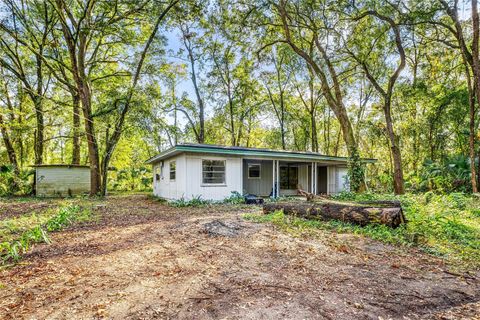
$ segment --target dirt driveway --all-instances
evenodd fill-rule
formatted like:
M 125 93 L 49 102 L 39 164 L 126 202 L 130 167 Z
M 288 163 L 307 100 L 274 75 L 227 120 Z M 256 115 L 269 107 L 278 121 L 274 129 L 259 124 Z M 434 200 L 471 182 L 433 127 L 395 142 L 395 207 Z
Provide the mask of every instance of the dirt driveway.
M 260 210 L 254 206 L 243 210 L 233 206 L 214 206 L 206 208 L 173 208 L 142 196 L 112 197 L 95 210 L 102 216 L 99 221 L 54 234 L 50 245 L 39 245 L 17 266 L 0 272 L 0 319 L 82 319 L 101 318 L 124 319 L 409 319 L 480 319 L 480 274 L 464 276 L 446 272 L 446 266 L 439 260 L 415 251 L 388 246 L 356 236 L 319 231 L 318 235 L 295 238 L 267 224 L 257 224 L 245 221 L 240 216 L 247 211 Z M 237 234 L 231 237 L 213 236 L 205 232 L 205 224 L 213 221 L 226 223 Z

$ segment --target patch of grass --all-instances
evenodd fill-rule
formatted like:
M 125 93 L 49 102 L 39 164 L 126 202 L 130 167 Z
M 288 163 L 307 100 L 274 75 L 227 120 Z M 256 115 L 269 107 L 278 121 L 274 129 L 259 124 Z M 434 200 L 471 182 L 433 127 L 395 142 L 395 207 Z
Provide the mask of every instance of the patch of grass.
M 48 233 L 61 230 L 74 222 L 80 222 L 88 220 L 91 215 L 91 210 L 82 208 L 78 205 L 70 203 L 60 206 L 59 208 L 47 210 L 47 212 L 40 215 L 33 214 L 7 220 L 2 222 L 0 237 L 0 262 L 4 264 L 17 261 L 21 258 L 22 254 L 26 253 L 33 244 L 42 242 L 49 243 Z
M 383 225 L 370 225 L 363 227 L 347 223 L 336 221 L 307 220 L 285 215 L 281 212 L 277 212 L 267 215 L 260 215 L 250 214 L 243 216 L 247 219 L 259 222 L 270 222 L 289 232 L 298 233 L 308 232 L 317 229 L 329 230 L 342 233 L 352 233 L 366 236 L 390 244 L 417 247 L 428 253 L 440 256 L 455 264 L 470 268 L 480 268 L 480 199 L 459 193 L 440 195 L 429 193 L 421 195 L 405 195 L 401 196 L 387 195 L 341 193 L 334 199 L 352 202 L 383 200 L 400 200 L 408 223 L 398 228 L 393 229 Z

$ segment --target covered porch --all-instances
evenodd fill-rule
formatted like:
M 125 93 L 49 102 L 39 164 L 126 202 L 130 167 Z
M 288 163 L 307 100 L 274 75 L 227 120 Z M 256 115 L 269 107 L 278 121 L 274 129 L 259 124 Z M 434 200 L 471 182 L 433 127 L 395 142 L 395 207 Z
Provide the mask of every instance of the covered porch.
M 298 195 L 300 190 L 315 194 L 330 194 L 339 192 L 348 188 L 348 181 L 346 181 L 346 166 L 341 164 L 332 163 L 317 161 L 305 161 L 281 159 L 243 159 L 243 192 L 247 194 L 251 194 L 263 197 L 269 197 L 292 196 Z

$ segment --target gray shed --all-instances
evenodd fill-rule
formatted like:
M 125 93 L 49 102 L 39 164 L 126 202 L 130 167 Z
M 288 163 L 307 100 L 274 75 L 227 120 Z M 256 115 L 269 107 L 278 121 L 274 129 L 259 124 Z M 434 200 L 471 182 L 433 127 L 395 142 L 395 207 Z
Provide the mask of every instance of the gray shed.
M 38 165 L 34 166 L 36 173 L 36 195 L 42 197 L 80 195 L 78 194 L 90 193 L 90 170 L 89 166 L 58 164 L 54 164 L 50 165 Z

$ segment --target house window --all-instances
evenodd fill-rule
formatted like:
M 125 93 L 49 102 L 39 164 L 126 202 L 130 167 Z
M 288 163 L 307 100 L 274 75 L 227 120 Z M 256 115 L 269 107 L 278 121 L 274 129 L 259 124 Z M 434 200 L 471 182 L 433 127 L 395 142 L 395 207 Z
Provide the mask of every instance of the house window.
M 203 184 L 225 184 L 225 160 L 202 160 L 202 178 Z
M 155 169 L 155 179 L 156 181 L 160 181 L 161 176 L 160 175 L 160 171 L 161 169 L 158 165 Z
M 171 161 L 170 164 L 170 181 L 175 181 L 176 177 L 176 161 Z
M 283 189 L 293 190 L 298 188 L 298 167 L 296 166 L 284 166 L 280 167 L 280 188 Z
M 261 168 L 260 164 L 248 164 L 248 179 L 260 179 L 261 174 L 260 173 Z

